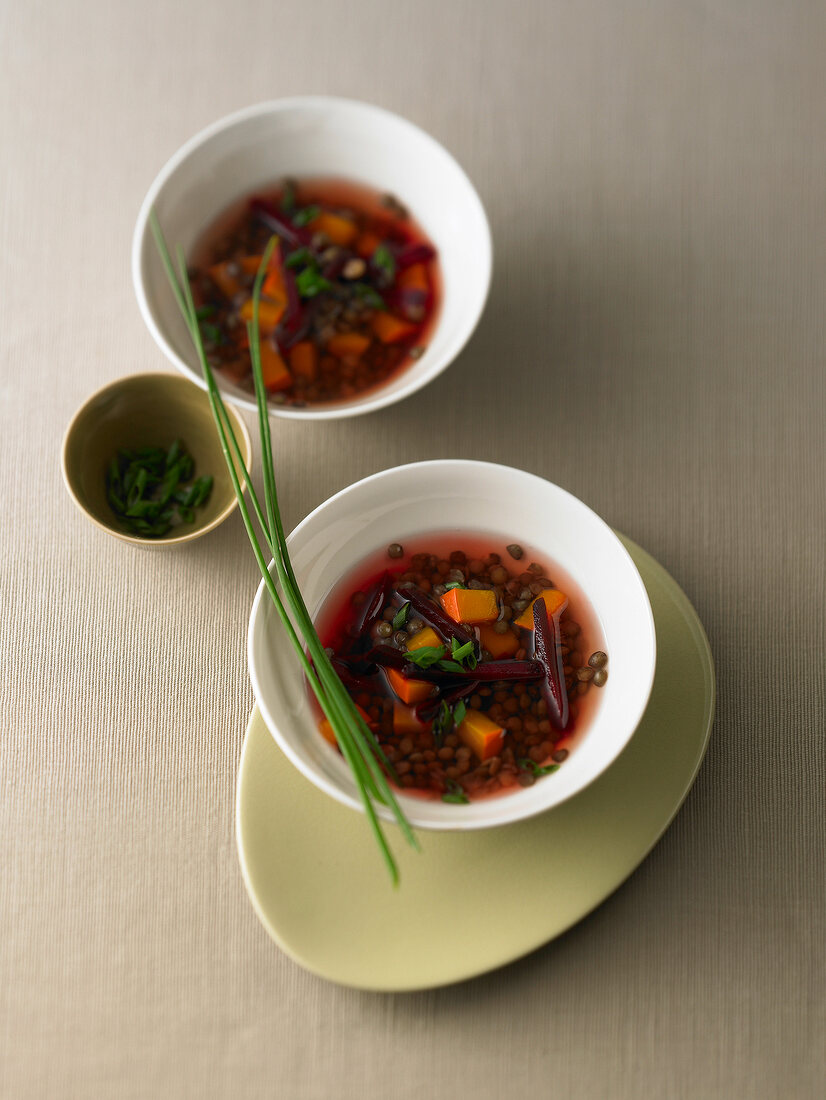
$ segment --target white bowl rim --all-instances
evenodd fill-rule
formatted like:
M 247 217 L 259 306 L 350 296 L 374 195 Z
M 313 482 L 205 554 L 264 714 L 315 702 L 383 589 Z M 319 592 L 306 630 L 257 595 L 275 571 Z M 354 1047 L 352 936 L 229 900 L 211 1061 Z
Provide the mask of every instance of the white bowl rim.
M 614 530 L 590 507 L 569 491 L 541 476 L 505 464 L 463 459 L 435 459 L 389 467 L 350 484 L 326 499 L 299 522 L 287 538 L 288 545 L 328 506 L 366 485 L 413 468 L 430 469 L 463 467 L 475 469 L 482 473 L 487 470 L 505 471 L 550 486 L 588 512 L 599 523 L 630 570 L 642 597 L 641 606 L 645 608 L 645 623 L 650 637 L 651 659 L 647 680 L 640 695 L 637 710 L 629 724 L 627 736 L 614 754 L 606 757 L 584 785 L 564 796 L 551 799 L 546 806 L 526 807 L 516 791 L 495 801 L 497 813 L 495 821 L 462 819 L 462 806 L 453 807 L 455 815 L 450 825 L 418 817 L 417 808 L 431 804 L 395 792 L 408 820 L 413 827 L 431 831 L 465 831 L 502 826 L 533 817 L 561 805 L 587 788 L 618 758 L 630 742 L 644 715 L 653 689 L 657 660 L 657 641 L 653 612 L 645 585 L 634 561 Z M 251 610 L 247 635 L 248 668 L 254 696 L 267 728 L 289 760 L 312 784 L 344 805 L 363 813 L 364 809 L 361 801 L 312 768 L 296 753 L 266 704 L 257 671 L 257 664 L 254 654 L 254 629 L 265 590 L 263 579 L 258 586 Z M 394 822 L 391 812 L 383 805 L 376 805 L 377 814 L 385 821 Z M 553 788 L 548 786 L 548 793 L 553 797 Z M 270 563 L 270 570 L 274 572 L 274 563 Z
M 183 144 L 165 163 L 155 177 L 140 207 L 132 239 L 131 270 L 133 284 L 140 312 L 155 342 L 174 366 L 203 389 L 207 388 L 205 380 L 183 361 L 167 340 L 153 316 L 143 282 L 141 255 L 148 228 L 150 214 L 160 192 L 181 164 L 198 148 L 220 132 L 260 115 L 306 107 L 345 106 L 384 117 L 409 130 L 434 148 L 451 163 L 468 186 L 468 200 L 475 205 L 484 229 L 483 247 L 485 254 L 484 289 L 474 309 L 468 313 L 463 332 L 451 359 L 446 362 L 436 361 L 429 371 L 403 385 L 392 394 L 386 394 L 384 386 L 364 398 L 347 403 L 303 409 L 269 407 L 270 415 L 297 420 L 326 420 L 347 418 L 367 414 L 396 403 L 418 391 L 440 374 L 459 356 L 476 329 L 488 299 L 492 275 L 493 243 L 488 218 L 478 193 L 469 176 L 450 151 L 424 129 L 402 116 L 381 106 L 353 98 L 328 95 L 302 95 L 259 102 L 226 115 L 200 130 Z M 250 411 L 257 411 L 255 400 L 221 390 L 226 400 Z

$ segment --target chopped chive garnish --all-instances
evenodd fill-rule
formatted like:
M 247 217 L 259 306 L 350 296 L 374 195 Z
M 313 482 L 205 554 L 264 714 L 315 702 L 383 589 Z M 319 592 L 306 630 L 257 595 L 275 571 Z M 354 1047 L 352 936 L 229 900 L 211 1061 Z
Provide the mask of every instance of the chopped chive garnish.
M 437 748 L 442 747 L 445 737 L 453 730 L 453 715 L 446 701 L 442 700 L 432 723 L 432 735 Z
M 322 209 L 317 205 L 310 205 L 296 212 L 292 217 L 293 224 L 298 227 L 303 227 L 307 225 L 316 218 L 317 218 Z
M 208 321 L 200 323 L 201 331 L 205 340 L 210 343 L 217 346 L 223 344 L 225 339 L 222 329 L 217 325 Z
M 445 646 L 422 646 L 417 649 L 407 651 L 405 655 L 407 659 L 421 669 L 427 669 L 431 667 L 441 660 L 445 653 Z
M 559 769 L 560 764 L 553 764 L 541 766 L 529 758 L 526 757 L 517 759 L 517 765 L 522 769 L 528 771 L 538 778 L 553 773 Z
M 321 274 L 316 265 L 312 264 L 307 266 L 297 275 L 295 280 L 296 288 L 300 296 L 304 298 L 311 298 L 323 291 L 332 290 L 332 283 Z
M 179 440 L 175 440 L 168 450 L 155 447 L 119 450 L 109 463 L 107 474 L 107 501 L 124 526 L 133 533 L 148 537 L 162 537 L 176 524 L 194 522 L 194 508 L 205 503 L 212 489 L 212 476 L 202 477 L 189 484 L 194 471 L 194 462 Z
M 285 267 L 292 269 L 304 265 L 313 261 L 314 259 L 312 252 L 307 247 L 301 247 L 288 255 L 285 261 Z
M 408 600 L 400 608 L 392 620 L 392 626 L 394 630 L 398 630 L 402 628 L 406 622 L 411 604 Z
M 460 725 L 466 715 L 466 706 L 463 700 L 459 700 L 452 709 L 444 699 L 440 703 L 439 708 L 433 720 L 432 727 L 432 733 L 437 747 L 441 747 L 444 742 L 444 738 Z M 440 661 L 440 667 L 444 663 Z
M 386 304 L 380 294 L 374 288 L 367 284 L 363 283 L 356 283 L 352 285 L 354 293 L 367 304 L 370 308 L 378 310 L 387 310 Z
M 470 801 L 461 785 L 453 780 L 446 780 L 446 791 L 442 796 L 442 801 L 447 803 L 466 804 Z
M 477 662 L 475 648 L 475 642 L 471 640 L 461 645 L 455 638 L 451 638 L 451 656 L 453 660 L 464 664 L 468 669 L 472 670 L 476 668 Z
M 396 264 L 393 255 L 385 244 L 380 244 L 375 250 L 372 257 L 372 262 L 374 266 L 382 271 L 391 283 L 395 278 Z
M 448 659 L 438 660 L 438 667 L 445 671 L 452 672 L 463 673 L 465 670 L 461 664 L 455 661 Z

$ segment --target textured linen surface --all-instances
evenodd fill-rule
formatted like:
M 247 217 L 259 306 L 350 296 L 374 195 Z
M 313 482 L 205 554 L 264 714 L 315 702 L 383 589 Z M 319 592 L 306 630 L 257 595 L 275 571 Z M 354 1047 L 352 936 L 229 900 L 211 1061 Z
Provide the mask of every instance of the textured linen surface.
M 543 1096 L 586 1098 L 816 1097 L 824 1072 L 824 498 L 824 277 L 826 273 L 826 7 L 816 0 L 437 2 L 108 2 L 0 3 L 0 477 L 2 481 L 0 832 L 0 1097 L 279 1097 L 290 1100 Z M 517 964 L 461 986 L 409 996 L 369 995 L 335 987 L 300 970 L 264 934 L 243 891 L 233 838 L 234 782 L 251 699 L 243 642 L 257 574 L 238 517 L 180 553 L 139 553 L 99 533 L 76 512 L 59 480 L 60 435 L 78 404 L 110 378 L 166 365 L 139 317 L 129 277 L 130 236 L 140 201 L 157 170 L 185 139 L 219 116 L 260 99 L 321 91 L 372 100 L 412 118 L 453 150 L 478 187 L 493 224 L 495 267 L 490 303 L 472 343 L 444 376 L 412 399 L 368 418 L 329 424 L 276 424 L 276 456 L 288 526 L 349 482 L 393 464 L 430 457 L 484 458 L 527 468 L 568 488 L 656 556 L 687 591 L 709 633 L 719 676 L 718 716 L 709 752 L 685 807 L 655 851 L 616 894 L 566 936 Z

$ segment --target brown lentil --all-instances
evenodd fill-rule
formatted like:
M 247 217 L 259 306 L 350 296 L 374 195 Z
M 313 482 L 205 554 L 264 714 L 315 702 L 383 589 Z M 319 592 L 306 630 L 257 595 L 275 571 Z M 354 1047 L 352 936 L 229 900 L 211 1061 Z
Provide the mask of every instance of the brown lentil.
M 394 714 L 399 701 L 383 686 L 353 695 L 370 720 L 388 760 L 394 765 L 400 786 L 442 792 L 447 781 L 458 781 L 468 794 L 487 794 L 519 784 L 530 787 L 536 778 L 527 768 L 518 768 L 516 761 L 525 757 L 541 768 L 551 760 L 558 764 L 567 758 L 569 750 L 563 747 L 565 734 L 553 727 L 548 717 L 548 708 L 538 684 L 518 684 L 505 680 L 482 684 L 463 700 L 468 708 L 480 711 L 507 730 L 504 744 L 497 756 L 481 762 L 454 730 L 437 745 L 429 725 L 423 725 L 420 732 L 402 735 L 394 732 Z M 442 556 L 419 552 L 396 567 L 396 588 L 418 588 L 436 598 L 453 582 L 479 590 L 494 590 L 499 616 L 487 628 L 503 638 L 512 633 L 520 642 L 529 640 L 529 634 L 513 625 L 513 619 L 546 588 L 553 587 L 544 567 L 534 563 L 518 575 L 512 574 L 495 553 L 476 559 L 455 548 Z M 603 652 L 598 650 L 583 664 L 586 645 L 580 642 L 581 626 L 567 616 L 561 620 L 563 671 L 569 692 L 569 711 L 573 718 L 577 712 L 577 698 L 586 694 L 591 682 L 598 683 L 600 669 L 592 661 Z M 410 637 L 430 625 L 427 618 L 412 617 L 394 632 L 391 625 L 401 605 L 397 601 L 382 609 L 372 634 L 404 648 Z M 356 617 L 376 586 L 374 582 L 349 596 Z M 534 656 L 532 646 L 520 644 L 513 658 L 521 660 Z M 491 659 L 488 650 L 482 649 L 482 660 Z

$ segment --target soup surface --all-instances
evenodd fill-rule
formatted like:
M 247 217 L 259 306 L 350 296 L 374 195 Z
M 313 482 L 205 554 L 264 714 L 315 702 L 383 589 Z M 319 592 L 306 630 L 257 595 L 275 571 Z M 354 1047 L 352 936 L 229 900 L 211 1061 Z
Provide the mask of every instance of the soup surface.
M 298 407 L 348 400 L 382 386 L 425 352 L 439 306 L 439 275 L 435 249 L 405 208 L 393 197 L 352 182 L 328 179 L 288 180 L 240 200 L 220 215 L 195 244 L 189 270 L 205 348 L 210 363 L 243 388 L 253 389 L 246 322 L 252 318 L 252 285 L 266 246 L 273 234 L 279 240 L 263 284 L 259 316 L 263 378 L 273 402 Z
M 601 647 L 597 618 L 578 589 L 546 559 L 533 560 L 523 547 L 475 534 L 464 536 L 434 535 L 384 548 L 336 586 L 323 604 L 316 627 L 339 675 L 370 726 L 386 758 L 388 774 L 407 793 L 454 802 L 464 802 L 529 786 L 558 769 L 588 725 L 608 674 L 608 657 Z M 320 733 L 336 745 L 330 724 L 321 718 Z

